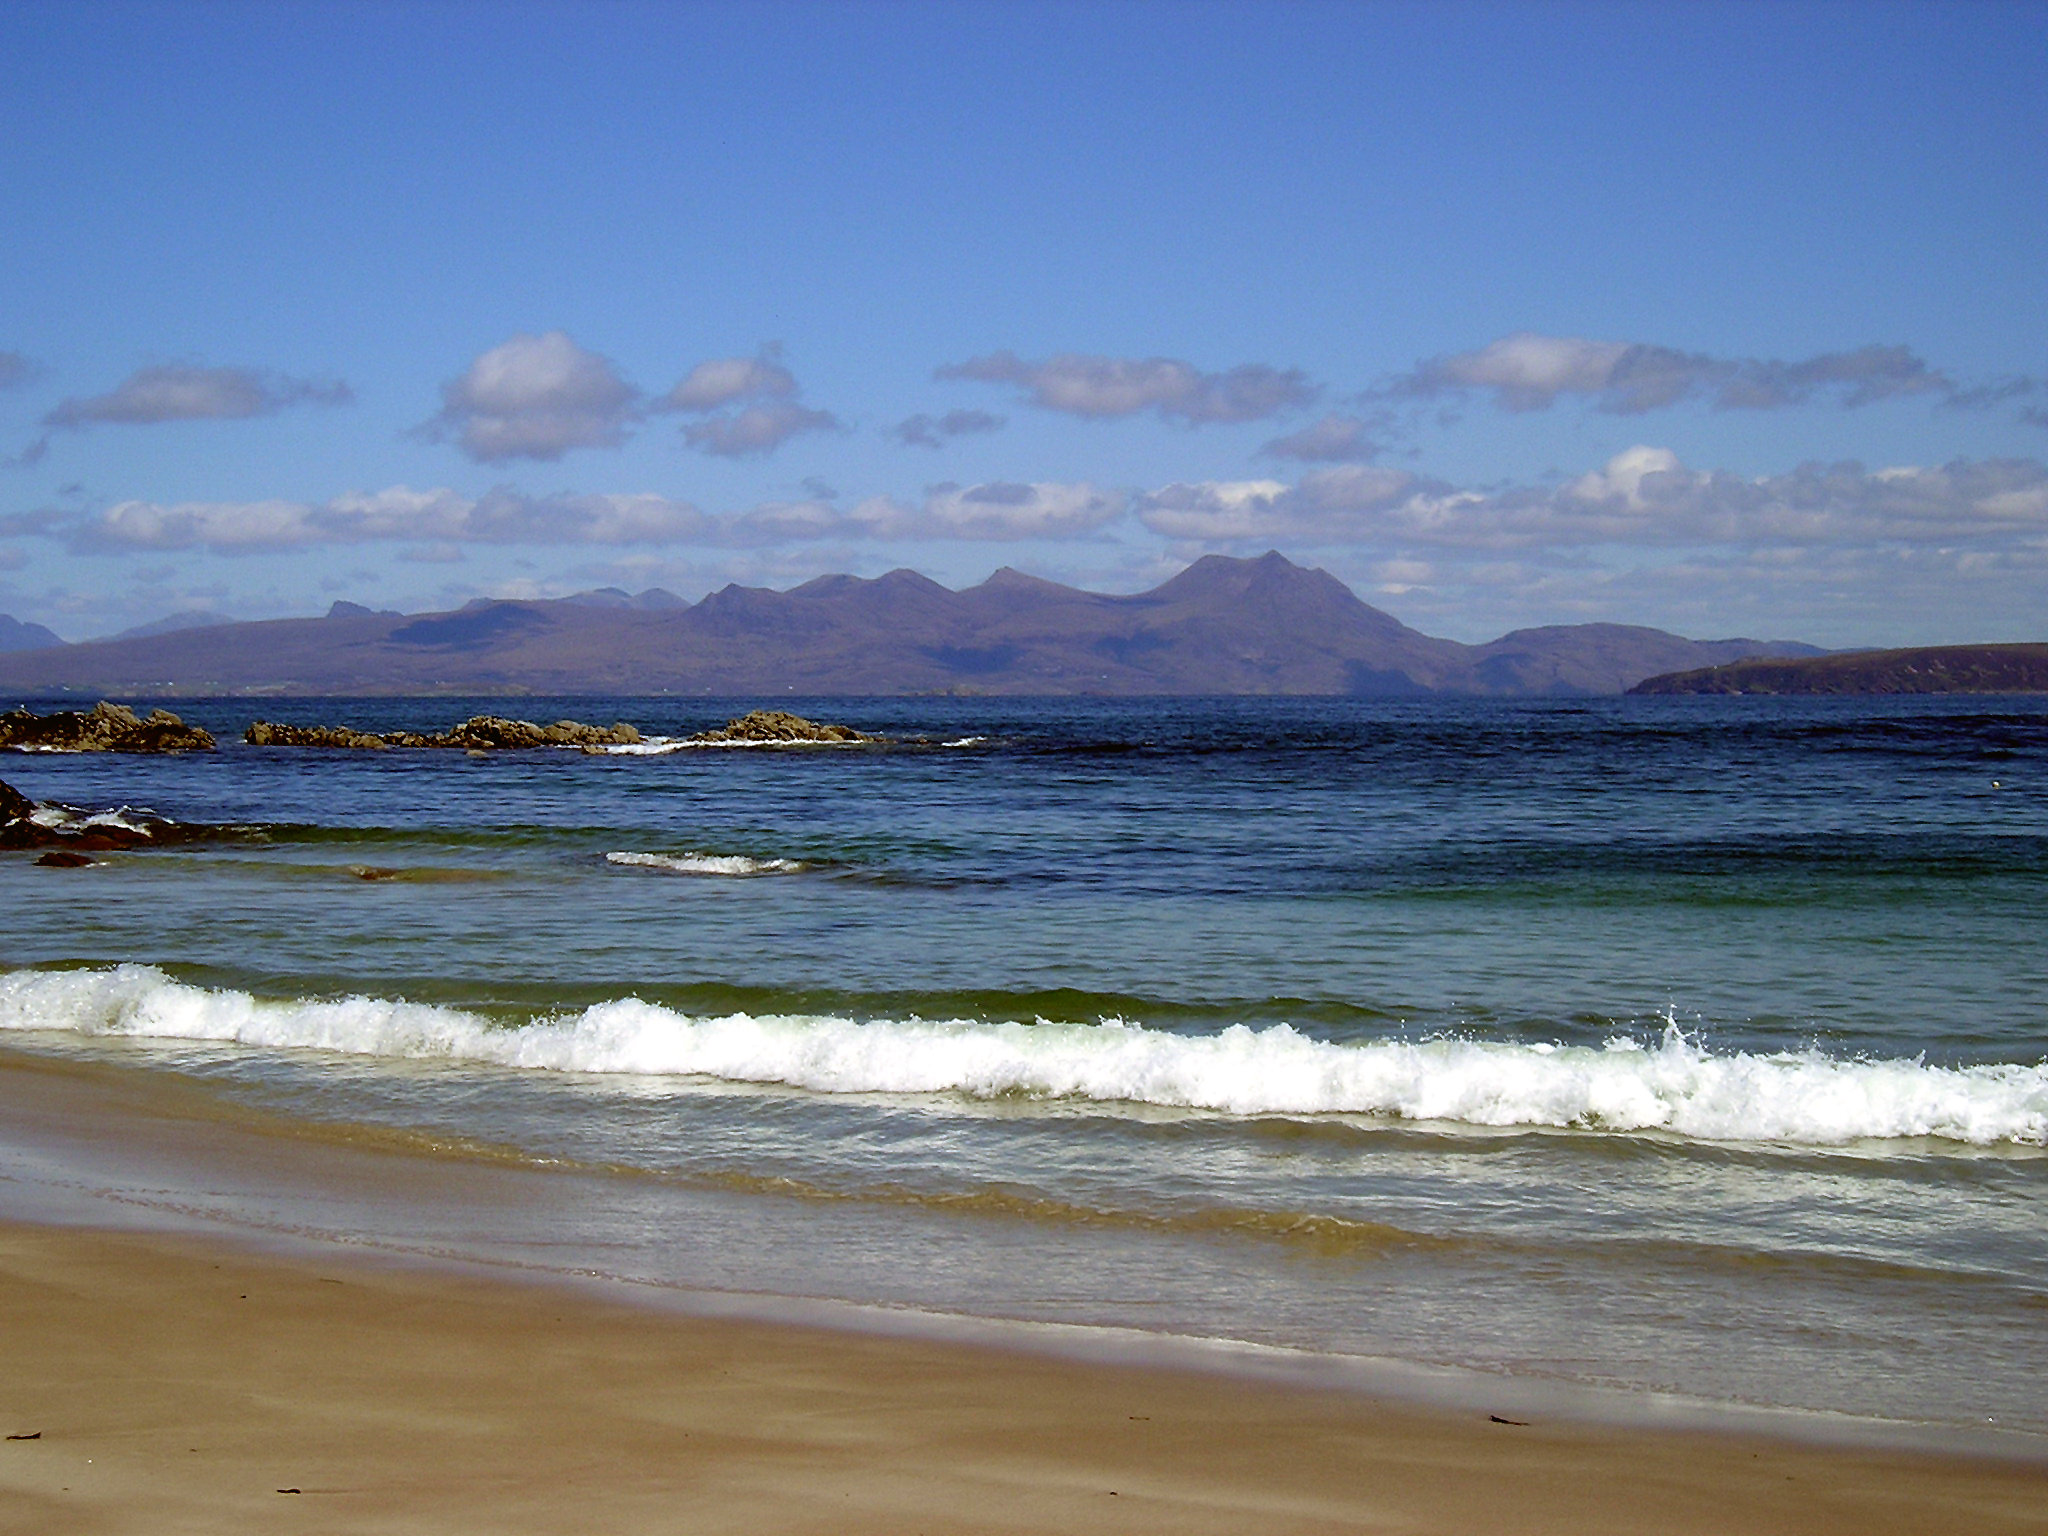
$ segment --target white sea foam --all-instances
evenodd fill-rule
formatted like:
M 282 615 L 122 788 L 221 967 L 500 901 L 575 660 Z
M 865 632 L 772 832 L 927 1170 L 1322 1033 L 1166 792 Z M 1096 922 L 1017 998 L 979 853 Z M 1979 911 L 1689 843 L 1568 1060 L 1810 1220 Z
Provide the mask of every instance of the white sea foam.
M 682 752 L 732 750 L 851 747 L 865 744 L 860 742 L 837 742 L 741 739 L 735 740 L 707 740 L 691 737 L 650 736 L 637 743 L 604 745 L 590 750 L 607 755 L 665 755 Z
M 1832 1145 L 1873 1138 L 1930 1137 L 1980 1145 L 2048 1143 L 2048 1063 L 1942 1068 L 1907 1060 L 1841 1061 L 1814 1053 L 1713 1055 L 1672 1031 L 1654 1047 L 1616 1041 L 1603 1049 L 1468 1041 L 1327 1043 L 1283 1025 L 1190 1037 L 1117 1022 L 1094 1024 L 874 1021 L 812 1016 L 690 1017 L 632 998 L 514 1028 L 457 1009 L 372 998 L 276 1001 L 178 983 L 150 966 L 126 965 L 107 970 L 0 975 L 0 1028 L 224 1042 L 589 1073 L 668 1074 L 792 1086 L 823 1093 L 1022 1095 L 1174 1106 L 1247 1115 L 1345 1113 L 1500 1127 L 1543 1126 L 1665 1131 L 1708 1140 Z
M 147 836 L 169 824 L 168 819 L 153 810 L 125 805 L 108 810 L 90 811 L 52 803 L 35 806 L 28 820 L 51 831 L 79 832 L 97 828 L 111 828 Z
M 664 755 L 682 752 L 710 750 L 769 748 L 797 745 L 843 745 L 838 743 L 796 743 L 774 740 L 704 740 L 693 737 L 650 736 L 637 743 L 604 745 L 591 750 L 608 755 Z
M 676 855 L 628 851 L 613 851 L 606 854 L 607 861 L 616 865 L 647 868 L 680 874 L 706 876 L 745 876 L 798 873 L 810 867 L 800 861 L 778 858 L 760 859 L 737 855 L 720 855 L 692 852 Z

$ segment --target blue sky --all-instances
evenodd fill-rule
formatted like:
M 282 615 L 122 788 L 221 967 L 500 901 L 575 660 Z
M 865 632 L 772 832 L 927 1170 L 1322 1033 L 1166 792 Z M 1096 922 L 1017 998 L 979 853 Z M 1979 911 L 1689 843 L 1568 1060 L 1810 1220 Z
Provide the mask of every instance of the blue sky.
M 336 597 L 409 610 L 610 585 L 681 592 L 908 565 L 960 586 L 1004 564 L 1106 590 L 1147 587 L 1202 553 L 1283 550 L 1422 629 L 1472 640 L 1526 624 L 1610 620 L 1851 645 L 2048 637 L 2048 4 L 622 4 L 10 4 L 0 21 L 0 610 L 79 639 L 186 609 L 250 618 L 319 612 Z

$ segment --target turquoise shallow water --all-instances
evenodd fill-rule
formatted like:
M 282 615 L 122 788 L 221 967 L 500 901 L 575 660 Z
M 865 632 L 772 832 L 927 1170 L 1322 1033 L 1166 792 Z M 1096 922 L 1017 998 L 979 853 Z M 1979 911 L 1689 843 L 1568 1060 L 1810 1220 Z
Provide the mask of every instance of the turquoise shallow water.
M 2039 701 L 1629 700 L 1533 705 L 1294 701 L 885 701 L 798 705 L 891 737 L 881 748 L 611 755 L 335 754 L 231 745 L 210 758 L 7 757 L 0 775 L 36 798 L 98 808 L 126 802 L 244 833 L 65 873 L 0 854 L 0 1019 L 18 1045 L 194 1075 L 222 1093 L 292 1115 L 380 1123 L 484 1142 L 612 1182 L 587 1237 L 621 1271 L 674 1282 L 1146 1327 L 1868 1414 L 2048 1429 L 2048 1229 L 2048 711 Z M 724 718 L 717 706 L 642 700 L 259 701 L 172 705 L 230 736 L 250 717 L 436 727 L 481 709 L 687 733 Z

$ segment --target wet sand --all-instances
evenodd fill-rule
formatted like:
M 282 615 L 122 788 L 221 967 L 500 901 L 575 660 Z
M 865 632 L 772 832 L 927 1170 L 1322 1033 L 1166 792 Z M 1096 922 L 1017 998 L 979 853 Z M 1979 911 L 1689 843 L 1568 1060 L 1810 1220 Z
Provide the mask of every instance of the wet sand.
M 286 1121 L 236 1107 L 173 1076 L 0 1051 L 0 1435 L 0 1469 L 0 1536 L 104 1532 L 890 1532 L 1775 1532 L 2048 1533 L 2048 1463 L 1809 1444 L 1724 1433 L 1592 1424 L 1551 1413 L 1412 1402 L 988 1342 L 810 1325 L 803 1314 L 702 1315 L 659 1287 L 579 1284 L 567 1270 L 456 1261 L 512 1213 L 544 1230 L 568 1231 L 597 1186 L 476 1155 L 423 1155 L 408 1138 Z
M 1490 1418 L 1199 1375 L 1052 1360 L 999 1350 L 651 1312 L 580 1293 L 337 1255 L 310 1259 L 257 1253 L 214 1239 L 13 1224 L 0 1227 L 0 1432 L 0 1467 L 0 1530 L 8 1533 L 281 1531 L 530 1532 L 1691 1532 L 1988 1533 L 2048 1531 L 2048 1469 L 2008 1463 L 1821 1449 L 1703 1434 L 1622 1432 Z

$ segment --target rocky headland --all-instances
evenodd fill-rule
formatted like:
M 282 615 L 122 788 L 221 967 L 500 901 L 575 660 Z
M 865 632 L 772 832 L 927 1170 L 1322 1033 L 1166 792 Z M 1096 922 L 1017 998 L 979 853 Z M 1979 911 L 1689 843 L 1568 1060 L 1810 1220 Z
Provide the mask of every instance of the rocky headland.
M 86 752 L 170 753 L 214 750 L 215 738 L 203 728 L 186 724 L 176 714 L 158 708 L 142 719 L 126 706 L 102 701 L 88 711 L 61 711 L 41 716 L 21 708 L 0 715 L 0 748 Z

